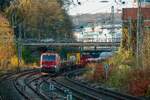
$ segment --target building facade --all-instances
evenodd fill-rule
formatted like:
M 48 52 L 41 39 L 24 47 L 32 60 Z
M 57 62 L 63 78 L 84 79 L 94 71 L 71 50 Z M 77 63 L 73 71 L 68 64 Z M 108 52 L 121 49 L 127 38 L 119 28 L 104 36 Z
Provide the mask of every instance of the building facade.
M 122 15 L 123 25 L 123 35 L 122 44 L 123 48 L 127 49 L 131 48 L 134 51 L 136 51 L 136 41 L 137 25 L 137 15 L 138 9 L 136 8 L 124 8 L 123 11 Z M 140 28 L 141 28 L 139 33 L 140 35 L 140 39 L 141 43 L 145 32 L 146 31 L 148 31 L 150 34 L 150 7 L 145 7 L 143 8 L 142 6 L 140 14 L 141 18 L 140 16 L 141 21 L 139 22 L 140 26 Z

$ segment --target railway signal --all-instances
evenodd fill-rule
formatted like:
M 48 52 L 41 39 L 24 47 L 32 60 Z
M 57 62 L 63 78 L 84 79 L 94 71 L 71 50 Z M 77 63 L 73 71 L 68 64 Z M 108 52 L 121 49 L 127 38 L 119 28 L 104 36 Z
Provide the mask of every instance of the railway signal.
M 108 79 L 108 75 L 109 69 L 110 68 L 109 64 L 104 64 L 105 75 L 106 81 Z

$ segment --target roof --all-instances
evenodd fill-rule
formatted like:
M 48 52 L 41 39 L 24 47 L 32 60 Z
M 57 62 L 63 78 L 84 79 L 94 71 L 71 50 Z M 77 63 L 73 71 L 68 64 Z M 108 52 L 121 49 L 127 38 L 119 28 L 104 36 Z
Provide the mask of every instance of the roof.
M 130 17 L 131 19 L 132 20 L 136 20 L 137 18 L 137 8 L 124 8 L 123 10 L 122 17 L 123 21 L 127 21 Z M 150 8 L 141 8 L 141 14 L 142 12 L 141 16 L 142 14 L 142 18 L 144 18 L 144 26 L 148 26 L 149 28 L 150 24 Z
M 136 20 L 137 18 L 137 8 L 123 8 L 122 19 L 124 20 L 128 20 L 129 18 L 129 16 L 132 20 Z M 144 19 L 150 19 L 150 8 L 141 8 L 141 12 Z

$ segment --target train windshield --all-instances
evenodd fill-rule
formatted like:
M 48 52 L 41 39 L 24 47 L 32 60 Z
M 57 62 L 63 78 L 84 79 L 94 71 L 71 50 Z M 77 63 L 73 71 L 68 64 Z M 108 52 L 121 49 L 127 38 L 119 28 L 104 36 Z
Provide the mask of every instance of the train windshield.
M 42 60 L 45 61 L 55 61 L 56 57 L 55 55 L 43 55 Z

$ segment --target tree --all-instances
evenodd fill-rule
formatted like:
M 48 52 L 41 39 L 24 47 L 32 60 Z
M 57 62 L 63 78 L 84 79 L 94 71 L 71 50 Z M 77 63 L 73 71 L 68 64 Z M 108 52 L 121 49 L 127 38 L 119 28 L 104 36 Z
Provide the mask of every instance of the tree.
M 150 31 L 150 28 L 145 29 L 147 28 L 145 28 L 144 32 L 144 36 L 142 37 L 144 37 L 142 47 L 142 52 L 143 58 L 142 56 L 143 60 L 142 58 L 143 63 L 143 67 L 146 68 L 150 68 L 149 64 L 150 66 L 150 43 L 149 45 L 150 37 L 150 33 L 149 35 Z
M 26 39 L 27 38 L 32 38 L 36 39 L 41 38 L 51 38 L 61 40 L 59 39 L 65 38 L 72 37 L 72 24 L 70 19 L 64 8 L 64 5 L 66 5 L 67 0 L 13 0 L 8 8 L 6 8 L 5 13 L 10 22 L 14 29 L 15 37 L 17 38 L 19 37 L 19 33 L 21 33 L 22 37 L 22 38 Z M 32 55 L 32 49 L 29 47 L 26 48 L 23 48 L 23 52 L 22 53 L 24 62 L 26 63 L 30 63 L 34 61 L 33 60 L 29 60 L 29 55 Z M 34 49 L 36 50 L 36 46 Z M 35 51 L 38 52 L 38 51 L 39 50 Z M 33 59 L 33 57 L 30 58 Z
M 0 52 L 1 50 L 0 55 L 0 67 L 4 69 L 8 69 L 6 68 L 9 67 L 11 60 L 12 57 L 15 56 L 15 51 L 14 36 L 13 31 L 8 21 L 4 16 L 0 15 Z
M 56 0 L 17 0 L 13 1 L 8 9 L 6 9 L 6 13 L 8 17 L 11 22 L 11 24 L 16 26 L 15 33 L 16 31 L 16 36 L 18 36 L 18 28 L 20 24 L 21 26 L 21 31 L 25 33 L 23 36 L 23 37 L 30 38 L 54 38 L 63 37 L 67 36 L 68 37 L 72 36 L 72 24 L 69 17 L 64 9 L 62 9 L 62 7 L 63 1 L 59 2 Z

